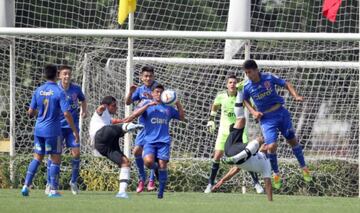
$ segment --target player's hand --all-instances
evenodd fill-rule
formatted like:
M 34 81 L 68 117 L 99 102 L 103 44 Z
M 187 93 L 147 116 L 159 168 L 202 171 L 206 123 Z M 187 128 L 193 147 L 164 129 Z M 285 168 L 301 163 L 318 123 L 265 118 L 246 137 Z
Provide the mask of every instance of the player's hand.
M 212 189 L 213 192 L 219 189 L 224 182 L 222 179 L 216 183 L 217 184 L 213 186 Z
M 77 145 L 80 141 L 80 137 L 78 131 L 74 131 L 76 132 L 73 132 L 73 134 L 75 138 L 75 143 L 77 143 Z
M 118 118 L 115 118 L 111 120 L 112 125 L 113 124 L 116 124 L 123 123 L 123 120 Z
M 255 120 L 259 120 L 263 115 L 263 113 L 256 111 L 252 114 Z
M 83 112 L 81 112 L 81 114 L 82 118 L 86 118 L 88 115 L 87 111 Z
M 304 100 L 305 99 L 301 96 L 296 96 L 295 99 L 295 101 L 303 102 Z
M 207 123 L 207 125 L 206 125 L 208 130 L 210 133 L 214 133 L 216 128 L 215 122 L 213 120 L 209 120 Z
M 130 88 L 130 90 L 129 90 L 132 95 L 135 91 L 136 91 L 137 87 L 136 85 L 131 85 Z

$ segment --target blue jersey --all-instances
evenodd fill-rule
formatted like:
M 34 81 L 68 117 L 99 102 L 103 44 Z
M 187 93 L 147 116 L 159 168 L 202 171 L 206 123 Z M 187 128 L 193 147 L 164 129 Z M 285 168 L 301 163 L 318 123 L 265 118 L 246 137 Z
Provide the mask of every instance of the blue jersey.
M 60 115 L 63 112 L 69 111 L 70 106 L 66 98 L 65 94 L 58 86 L 55 82 L 47 82 L 42 85 L 36 89 L 32 97 L 30 108 L 34 110 L 38 110 L 37 121 L 36 119 L 35 130 L 34 135 L 41 137 L 53 137 L 61 135 L 61 120 Z
M 249 80 L 245 82 L 243 91 L 244 95 L 244 100 L 249 100 L 251 97 L 258 111 L 263 112 L 269 109 L 276 104 L 284 104 L 284 99 L 276 93 L 275 84 L 284 87 L 286 82 L 286 81 L 270 73 L 260 73 L 260 81 L 255 83 Z
M 72 115 L 74 122 L 77 128 L 79 127 L 79 103 L 77 102 L 81 101 L 80 102 L 85 100 L 85 97 L 82 91 L 80 86 L 76 85 L 77 84 L 70 83 L 69 88 L 66 90 L 62 87 L 61 82 L 60 80 L 58 83 L 58 85 L 65 93 L 65 94 L 70 106 L 70 111 Z M 70 126 L 67 122 L 63 114 L 61 114 L 61 128 L 70 128 Z
M 171 119 L 179 119 L 179 113 L 174 107 L 162 104 L 158 104 L 160 105 L 151 106 L 142 114 L 140 119 L 143 119 L 145 128 L 144 137 L 144 141 L 147 143 L 155 143 L 160 142 L 169 144 L 171 143 L 171 139 L 169 131 L 169 124 Z M 149 103 L 149 101 L 146 102 Z
M 138 101 L 140 101 L 144 99 L 152 99 L 151 94 L 153 88 L 159 84 L 155 81 L 154 81 L 150 87 L 143 85 L 137 88 L 134 93 L 133 93 L 131 98 L 133 102 Z

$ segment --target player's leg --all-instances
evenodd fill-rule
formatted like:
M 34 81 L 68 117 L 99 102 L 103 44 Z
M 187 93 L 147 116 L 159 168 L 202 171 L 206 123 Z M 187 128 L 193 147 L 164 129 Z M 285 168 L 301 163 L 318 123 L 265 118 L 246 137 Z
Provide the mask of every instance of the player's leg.
M 130 175 L 130 162 L 120 149 L 118 145 L 116 146 L 118 147 L 109 147 L 107 150 L 106 157 L 119 166 L 120 170 L 119 177 L 120 184 L 119 182 L 119 191 L 116 196 L 118 198 L 124 198 L 124 199 L 128 198 L 128 196 L 126 192 Z
M 150 191 L 154 191 L 156 189 L 155 182 L 155 173 L 154 169 L 150 169 L 149 180 L 147 187 L 147 190 Z
M 146 179 L 146 174 L 144 166 L 144 162 L 142 157 L 143 147 L 138 144 L 137 144 L 136 144 L 133 150 L 133 154 L 135 159 L 135 163 L 138 169 L 138 185 L 136 191 L 137 193 L 141 193 L 144 189 L 144 187 Z M 137 141 L 135 142 L 137 143 Z
M 280 115 L 276 114 L 273 116 L 267 115 L 266 117 L 264 116 L 261 120 L 261 127 L 264 138 L 265 144 L 267 151 L 267 157 L 268 157 L 270 161 L 271 167 L 274 173 L 273 180 L 274 185 L 273 183 L 274 188 L 278 189 L 281 188 L 282 182 L 281 184 L 281 179 L 278 166 L 277 155 L 276 150 L 277 152 L 277 143 L 276 143 L 278 136 L 278 129 L 277 131 L 279 120 L 279 116 Z
M 167 164 L 170 158 L 170 145 L 166 143 L 157 143 L 157 159 L 159 159 L 159 183 L 158 198 L 161 199 L 163 198 L 167 183 L 168 177 Z
M 273 200 L 272 196 L 273 192 L 272 194 L 271 174 L 271 167 L 270 163 L 265 154 L 260 152 L 259 155 L 263 157 L 261 157 L 257 159 L 261 162 L 258 164 L 262 165 L 262 170 L 261 168 L 263 179 L 264 177 L 265 189 L 267 196 L 268 200 L 271 201 Z
M 213 187 L 215 183 L 215 179 L 217 175 L 218 171 L 220 167 L 220 160 L 224 153 L 224 149 L 226 141 L 227 138 L 229 134 L 224 134 L 220 132 L 219 131 L 215 146 L 215 150 L 213 160 L 212 158 L 212 163 L 210 177 L 209 176 L 208 184 L 205 190 L 204 189 L 204 193 L 210 193 L 212 188 L 212 185 Z
M 39 166 L 43 159 L 45 152 L 45 139 L 41 137 L 34 136 L 34 157 L 32 161 L 30 163 L 28 167 L 26 175 L 24 184 L 22 189 L 21 192 L 23 196 L 28 196 L 29 194 L 29 187 L 31 186 L 33 178 L 36 173 Z
M 61 197 L 61 196 L 58 192 L 60 169 L 61 160 L 62 146 L 61 138 L 62 137 L 58 136 L 56 137 L 52 137 L 46 138 L 45 146 L 45 150 L 46 154 L 50 154 L 51 161 L 50 172 L 50 192 L 47 197 Z
M 303 175 L 304 179 L 306 182 L 310 182 L 312 179 L 309 170 L 306 165 L 304 156 L 302 148 L 295 135 L 295 132 L 293 128 L 291 119 L 288 110 L 284 109 L 282 115 L 282 124 L 280 128 L 279 129 L 283 136 L 287 139 L 287 143 L 292 147 L 293 154 L 294 154 L 299 164 L 303 171 Z
M 71 191 L 73 195 L 77 195 L 79 191 L 78 189 L 77 182 L 79 176 L 80 166 L 80 142 L 78 143 L 76 143 L 76 141 L 71 129 L 67 129 L 65 138 L 66 136 L 65 143 L 66 141 L 66 146 L 71 149 L 72 160 L 71 161 L 72 170 L 71 175 L 71 179 L 69 183 Z

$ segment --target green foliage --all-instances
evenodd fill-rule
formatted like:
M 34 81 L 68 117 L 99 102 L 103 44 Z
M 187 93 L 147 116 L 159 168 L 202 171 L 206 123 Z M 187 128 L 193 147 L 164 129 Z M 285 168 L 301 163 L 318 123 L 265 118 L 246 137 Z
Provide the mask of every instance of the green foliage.
M 349 197 L 358 195 L 358 165 L 350 162 L 337 160 L 322 160 L 309 163 L 309 167 L 313 174 L 314 181 L 308 184 L 303 181 L 301 172 L 296 162 L 284 162 L 280 163 L 281 171 L 285 178 L 285 182 L 280 190 L 275 190 L 274 193 L 288 195 L 337 196 L 344 196 Z M 167 189 L 168 191 L 185 192 L 202 192 L 207 183 L 207 179 L 211 164 L 211 161 L 198 161 L 184 160 L 178 161 L 174 160 L 169 163 L 169 179 Z M 82 156 L 81 169 L 79 181 L 80 190 L 86 191 L 118 191 L 118 183 L 119 169 L 113 163 L 104 158 L 95 158 L 91 156 Z M 20 187 L 24 180 L 27 167 L 32 157 L 25 156 L 15 158 L 15 181 L 11 185 L 9 170 L 9 157 L 0 157 L 0 188 Z M 240 192 L 244 180 L 248 190 L 253 191 L 250 177 L 247 172 L 241 172 L 221 187 L 220 191 L 225 192 Z M 71 175 L 71 160 L 70 156 L 64 155 L 61 169 L 60 188 L 64 190 L 70 189 L 68 185 Z M 46 182 L 46 167 L 41 165 L 34 180 L 33 187 L 37 189 L 44 189 Z M 134 164 L 132 168 L 129 190 L 134 192 L 137 182 L 137 171 Z M 222 165 L 219 171 L 218 178 L 224 175 L 230 167 Z

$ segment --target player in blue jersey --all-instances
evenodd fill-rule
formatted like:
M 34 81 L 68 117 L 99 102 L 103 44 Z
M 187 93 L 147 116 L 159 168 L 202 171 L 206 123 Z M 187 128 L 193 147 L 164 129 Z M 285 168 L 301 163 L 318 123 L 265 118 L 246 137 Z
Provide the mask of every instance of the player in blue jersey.
M 271 165 L 274 172 L 274 180 L 273 187 L 279 189 L 282 185 L 278 167 L 276 149 L 277 151 L 277 146 L 278 130 L 286 138 L 287 142 L 292 148 L 294 154 L 303 170 L 303 177 L 306 182 L 310 182 L 312 179 L 309 170 L 306 165 L 301 145 L 297 141 L 290 117 L 290 113 L 283 107 L 284 103 L 284 99 L 277 94 L 275 86 L 277 85 L 283 87 L 289 91 L 296 101 L 303 101 L 303 97 L 298 95 L 291 83 L 276 76 L 270 73 L 259 72 L 257 64 L 254 60 L 246 60 L 243 65 L 246 74 L 249 79 L 244 86 L 244 103 L 254 118 L 260 122 L 260 123 L 266 146 L 268 158 L 270 159 Z M 252 99 L 256 109 L 250 104 L 250 98 Z
M 64 65 L 59 67 L 59 79 L 58 86 L 64 91 L 70 106 L 70 111 L 74 120 L 76 127 L 79 132 L 79 112 L 84 119 L 87 114 L 87 103 L 84 95 L 81 89 L 81 87 L 72 82 L 71 76 L 72 72 L 72 67 Z M 72 169 L 70 184 L 71 193 L 75 195 L 78 194 L 77 180 L 79 175 L 80 159 L 80 143 L 76 143 L 75 139 L 72 133 L 72 131 L 64 116 L 61 114 L 61 128 L 62 132 L 61 141 L 65 143 L 66 147 L 71 149 L 72 159 L 71 163 Z M 48 183 L 46 187 L 45 193 L 48 194 L 50 189 L 50 175 L 49 173 L 50 169 L 51 161 L 52 160 L 48 159 L 47 167 L 48 171 Z M 79 101 L 81 102 L 80 106 L 81 110 L 79 108 Z
M 139 87 L 132 85 L 129 92 L 126 97 L 125 100 L 126 105 L 129 105 L 133 103 L 139 102 L 143 100 L 151 100 L 152 98 L 151 94 L 152 90 L 158 83 L 154 79 L 154 71 L 153 67 L 149 66 L 145 66 L 141 68 L 141 80 L 143 83 L 143 85 Z M 146 180 L 146 173 L 144 167 L 144 162 L 142 156 L 143 148 L 145 144 L 144 137 L 144 131 L 146 130 L 141 130 L 137 135 L 135 141 L 135 145 L 133 151 L 134 156 L 136 165 L 138 169 L 138 178 L 139 176 L 138 185 L 136 190 L 138 194 L 143 191 Z M 150 191 L 155 190 L 154 174 L 154 170 L 150 171 L 149 181 L 147 186 L 147 190 Z M 144 122 L 140 118 L 139 123 L 141 124 Z
M 134 111 L 132 115 L 125 119 L 124 122 L 129 122 L 141 115 L 143 119 L 145 128 L 144 137 L 145 142 L 143 156 L 145 165 L 149 168 L 154 169 L 158 169 L 158 177 L 159 183 L 158 198 L 162 200 L 168 177 L 167 168 L 167 164 L 170 158 L 170 153 L 171 139 L 169 131 L 169 124 L 172 119 L 184 120 L 185 113 L 183 107 L 179 101 L 176 102 L 176 109 L 172 106 L 162 104 L 160 97 L 165 88 L 161 85 L 157 85 L 153 90 L 151 94 L 154 100 L 144 100 L 138 110 Z M 152 106 L 153 101 L 160 103 L 159 104 Z
M 47 65 L 44 70 L 44 74 L 47 82 L 36 89 L 32 97 L 31 103 L 28 112 L 30 117 L 37 115 L 34 134 L 34 158 L 30 163 L 27 172 L 24 185 L 21 192 L 23 196 L 29 196 L 29 188 L 32 184 L 32 180 L 36 172 L 38 167 L 43 159 L 45 154 L 49 154 L 52 162 L 50 168 L 50 189 L 49 197 L 57 197 L 61 196 L 58 192 L 58 181 L 60 169 L 62 146 L 60 139 L 61 131 L 61 119 L 59 115 L 63 113 L 65 118 L 69 125 L 74 135 L 75 142 L 79 143 L 79 136 L 78 131 L 75 125 L 70 111 L 70 107 L 65 95 L 64 91 L 61 90 L 56 83 L 57 73 L 57 68 L 53 65 Z

